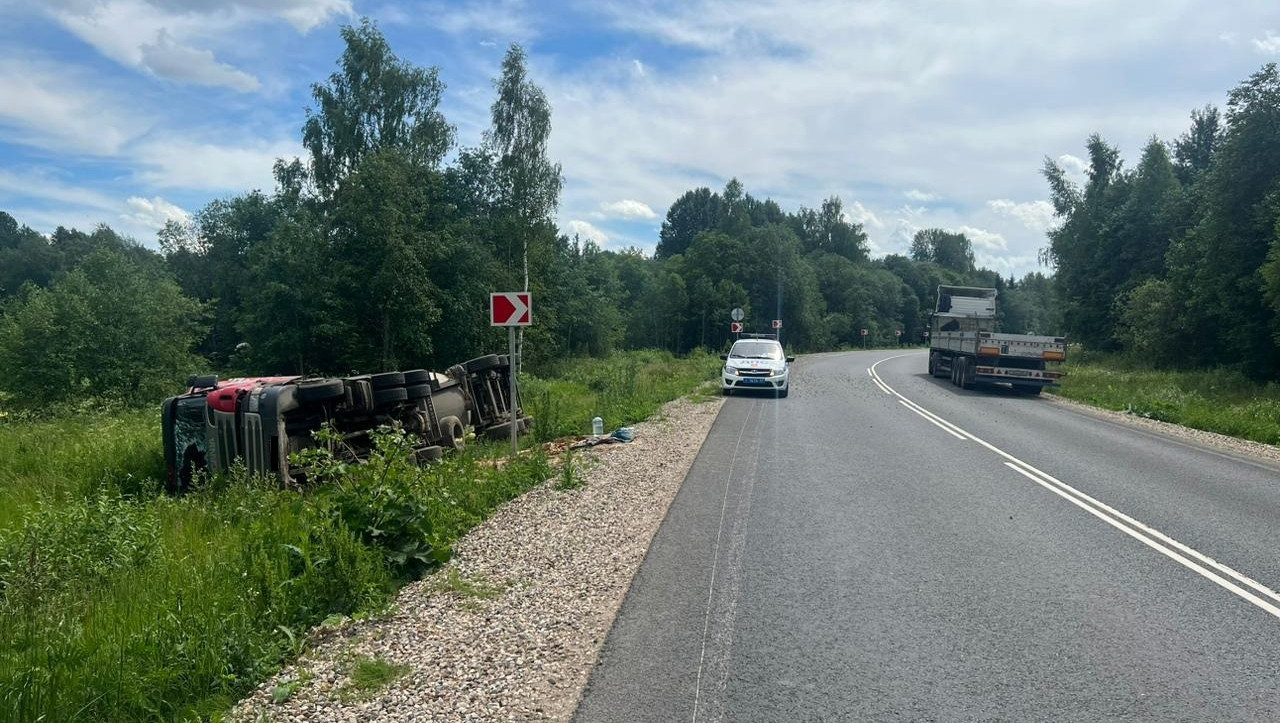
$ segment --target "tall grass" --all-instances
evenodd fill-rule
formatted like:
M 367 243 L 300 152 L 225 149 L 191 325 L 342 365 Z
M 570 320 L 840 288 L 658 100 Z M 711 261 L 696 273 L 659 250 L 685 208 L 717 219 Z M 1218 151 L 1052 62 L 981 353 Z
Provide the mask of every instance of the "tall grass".
M 307 630 L 331 615 L 368 613 L 382 608 L 398 586 L 447 557 L 453 543 L 502 504 L 548 479 L 553 473 L 547 458 L 535 452 L 503 466 L 482 464 L 480 457 L 500 447 L 479 445 L 425 468 L 416 467 L 391 433 L 371 463 L 350 468 L 330 459 L 327 483 L 305 491 L 281 490 L 271 482 L 235 472 L 177 500 L 160 495 L 162 467 L 158 412 L 144 411 L 0 422 L 0 721 L 161 721 L 216 720 L 237 700 L 304 647 Z M 529 381 L 524 391 L 542 439 L 582 430 L 597 413 L 612 427 L 645 419 L 664 402 L 713 377 L 720 360 L 708 353 L 681 360 L 659 352 L 562 363 L 556 377 Z
M 701 384 L 714 380 L 723 363 L 718 356 L 701 350 L 682 358 L 660 351 L 641 351 L 616 354 L 604 359 L 576 359 L 561 363 L 543 378 L 527 378 L 522 381 L 522 392 L 526 411 L 535 418 L 534 440 L 545 441 L 571 435 L 590 434 L 592 418 L 600 416 L 609 430 L 644 420 L 653 414 L 665 403 L 689 393 Z
M 1120 357 L 1077 352 L 1064 368 L 1067 373 L 1059 388 L 1051 389 L 1055 394 L 1095 406 L 1269 444 L 1280 444 L 1280 386 L 1275 383 L 1260 384 L 1250 380 L 1238 371 L 1226 369 L 1187 371 L 1154 370 Z

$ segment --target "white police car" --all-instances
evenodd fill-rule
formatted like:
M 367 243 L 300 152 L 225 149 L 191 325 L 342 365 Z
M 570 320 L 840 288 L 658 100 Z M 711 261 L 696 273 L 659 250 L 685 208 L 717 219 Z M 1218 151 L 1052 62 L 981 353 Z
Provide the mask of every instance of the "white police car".
M 746 335 L 734 343 L 729 353 L 721 357 L 726 363 L 722 371 L 722 393 L 729 396 L 734 390 L 754 390 L 775 392 L 779 397 L 786 397 L 789 392 L 789 364 L 795 358 L 786 356 L 780 343 L 770 335 Z

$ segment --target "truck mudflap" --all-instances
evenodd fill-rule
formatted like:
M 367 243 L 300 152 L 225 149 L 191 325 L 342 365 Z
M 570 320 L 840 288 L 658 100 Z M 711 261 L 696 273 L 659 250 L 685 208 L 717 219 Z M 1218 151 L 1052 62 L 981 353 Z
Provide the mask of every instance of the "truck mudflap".
M 1059 379 L 1063 376 L 1062 372 L 1046 370 L 1028 369 L 982 365 L 975 367 L 976 376 L 987 381 L 1008 382 L 1019 382 L 1028 383 L 1037 382 L 1048 385 L 1057 383 Z

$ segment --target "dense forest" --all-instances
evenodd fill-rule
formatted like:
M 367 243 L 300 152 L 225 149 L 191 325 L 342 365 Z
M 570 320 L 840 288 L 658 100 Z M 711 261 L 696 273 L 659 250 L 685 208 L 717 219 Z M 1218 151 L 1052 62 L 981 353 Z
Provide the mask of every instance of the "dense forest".
M 870 259 L 866 234 L 835 197 L 791 211 L 752 196 L 736 178 L 719 190 L 693 188 L 671 202 L 652 257 L 633 249 L 614 251 L 560 233 L 554 223 L 562 171 L 546 154 L 552 111 L 543 91 L 528 78 L 523 49 L 511 46 L 496 79 L 490 127 L 477 147 L 457 147 L 453 128 L 438 108 L 445 88 L 435 68 L 420 68 L 397 58 L 377 28 L 367 21 L 342 30 L 346 46 L 335 73 L 317 85 L 300 133 L 308 157 L 276 161 L 276 188 L 213 201 L 186 223 L 166 226 L 155 251 L 102 226 L 89 233 L 61 228 L 46 237 L 0 211 L 0 388 L 15 405 L 39 405 L 93 393 L 145 404 L 179 387 L 187 372 L 302 373 L 444 366 L 505 345 L 504 335 L 486 324 L 489 291 L 527 288 L 534 293 L 536 322 L 524 338 L 525 363 L 535 370 L 565 356 L 604 355 L 623 348 L 720 349 L 729 341 L 728 310 L 743 307 L 752 331 L 782 318 L 785 343 L 800 352 L 860 344 L 859 329 L 868 329 L 871 343 L 920 342 L 938 283 L 994 286 L 1000 290 L 1003 330 L 1067 334 L 1093 348 L 1149 355 L 1159 364 L 1238 364 L 1260 378 L 1273 376 L 1280 295 L 1280 80 L 1270 64 L 1232 92 L 1225 117 L 1212 107 L 1193 112 L 1190 130 L 1170 145 L 1153 138 L 1134 171 L 1123 170 L 1118 151 L 1096 135 L 1088 140 L 1090 167 L 1083 187 L 1051 160 L 1044 169 L 1059 221 L 1042 255 L 1054 274 L 1010 279 L 976 266 L 971 242 L 962 234 L 933 228 L 917 232 L 908 254 Z
M 1280 330 L 1280 72 L 1272 62 L 1230 92 L 1225 114 L 1211 106 L 1192 112 L 1190 129 L 1170 145 L 1155 137 L 1145 146 L 1135 169 L 1125 170 L 1118 150 L 1096 134 L 1087 139 L 1089 170 L 1083 187 L 1070 182 L 1060 165 L 1046 160 L 1044 171 L 1061 225 L 1049 234 L 1048 259 L 1056 270 L 1055 281 L 1062 298 L 1066 332 L 1089 348 L 1126 352 L 1159 367 L 1236 367 L 1258 381 L 1277 377 L 1277 346 Z

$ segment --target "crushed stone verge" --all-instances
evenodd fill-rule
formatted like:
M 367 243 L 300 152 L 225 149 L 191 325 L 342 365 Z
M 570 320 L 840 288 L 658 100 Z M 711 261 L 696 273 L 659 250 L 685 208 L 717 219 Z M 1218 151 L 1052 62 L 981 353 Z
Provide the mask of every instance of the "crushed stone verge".
M 333 629 L 318 628 L 311 649 L 232 709 L 232 721 L 567 721 L 572 715 L 629 584 L 722 405 L 722 400 L 695 402 L 686 398 L 666 404 L 655 418 L 633 426 L 633 443 L 596 446 L 573 455 L 583 485 L 560 490 L 558 477 L 503 506 L 455 545 L 453 560 L 441 570 L 401 589 L 389 613 L 371 621 L 347 621 Z M 382 689 L 365 693 L 352 688 L 350 674 L 354 660 L 377 659 L 405 667 L 403 675 Z M 272 696 L 288 690 L 288 699 L 276 704 Z

